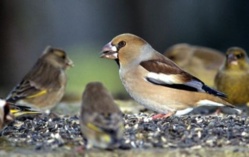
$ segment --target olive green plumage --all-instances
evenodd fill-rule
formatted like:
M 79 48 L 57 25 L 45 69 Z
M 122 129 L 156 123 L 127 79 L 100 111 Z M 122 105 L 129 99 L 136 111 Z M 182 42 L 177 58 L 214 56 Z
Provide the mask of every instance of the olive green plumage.
M 227 50 L 226 55 L 226 59 L 223 65 L 219 71 L 218 72 L 215 78 L 215 85 L 217 89 L 227 94 L 229 102 L 235 105 L 239 105 L 246 104 L 249 100 L 249 62 L 248 57 L 246 53 L 242 48 L 236 47 L 232 47 Z
M 13 104 L 17 104 L 16 103 L 28 106 L 42 111 L 49 110 L 55 106 L 61 99 L 64 94 L 65 89 L 67 81 L 67 79 L 65 71 L 68 67 L 73 65 L 73 63 L 68 57 L 65 51 L 55 48 L 47 47 L 42 54 L 30 71 L 26 74 L 22 80 L 9 94 L 6 99 L 9 102 Z
M 122 137 L 124 128 L 124 124 L 122 116 L 122 113 L 119 108 L 115 103 L 111 95 L 107 90 L 101 83 L 97 82 L 92 82 L 87 85 L 82 97 L 82 103 L 80 115 L 80 123 L 82 132 L 87 141 L 87 147 L 89 148 L 93 146 L 104 149 L 112 149 L 117 147 L 120 145 L 120 141 Z

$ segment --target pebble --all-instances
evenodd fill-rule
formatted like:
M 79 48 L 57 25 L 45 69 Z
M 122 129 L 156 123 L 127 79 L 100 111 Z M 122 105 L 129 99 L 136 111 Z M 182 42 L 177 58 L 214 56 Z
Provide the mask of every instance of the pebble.
M 122 148 L 130 149 L 135 148 L 193 148 L 193 149 L 205 147 L 239 146 L 249 147 L 249 118 L 245 115 L 233 115 L 211 116 L 189 115 L 179 117 L 173 116 L 166 119 L 158 119 L 154 120 L 151 118 L 153 114 L 144 112 L 145 113 L 131 114 L 124 114 L 125 131 L 121 147 Z M 78 116 L 60 116 L 56 117 L 47 115 L 41 115 L 34 117 L 27 117 L 16 120 L 8 125 L 0 132 L 2 137 L 6 138 L 13 145 L 20 146 L 22 145 L 34 147 L 35 150 L 48 149 L 55 149 L 64 146 L 84 146 L 84 141 L 80 129 Z

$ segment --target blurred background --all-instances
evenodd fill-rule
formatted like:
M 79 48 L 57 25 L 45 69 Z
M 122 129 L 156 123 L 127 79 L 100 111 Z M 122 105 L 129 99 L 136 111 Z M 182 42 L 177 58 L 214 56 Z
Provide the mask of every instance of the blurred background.
M 94 81 L 102 81 L 112 92 L 116 98 L 128 98 L 119 78 L 118 73 L 118 67 L 114 61 L 99 58 L 99 53 L 103 45 L 110 41 L 113 37 L 119 34 L 128 32 L 140 36 L 149 42 L 158 52 L 163 52 L 171 45 L 182 42 L 209 47 L 225 52 L 228 47 L 235 46 L 239 46 L 249 51 L 249 1 L 236 1 L 232 0 L 222 1 L 213 0 L 209 1 L 185 0 L 158 0 L 154 1 L 148 0 L 74 0 L 70 1 L 62 0 L 38 0 L 34 1 L 28 0 L 1 0 L 0 3 L 0 65 L 1 74 L 0 81 L 0 97 L 5 97 L 12 88 L 17 84 L 33 65 L 47 45 L 64 49 L 68 54 L 70 58 L 74 61 L 75 67 L 68 70 L 68 76 L 69 80 L 66 94 L 78 96 L 79 98 L 87 82 Z

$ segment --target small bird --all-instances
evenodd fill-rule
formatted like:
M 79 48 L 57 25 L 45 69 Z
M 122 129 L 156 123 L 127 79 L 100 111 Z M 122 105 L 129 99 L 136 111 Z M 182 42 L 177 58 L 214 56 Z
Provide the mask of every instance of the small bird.
M 207 85 L 211 87 L 214 87 L 214 80 L 215 76 L 225 59 L 225 55 L 221 52 L 217 50 L 205 47 L 199 46 L 190 45 L 185 43 L 181 43 L 172 46 L 165 51 L 164 55 L 173 61 L 180 67 L 191 74 L 195 76 L 201 80 Z
M 69 67 L 73 67 L 73 62 L 68 58 L 66 52 L 60 49 L 54 48 L 48 46 L 44 51 L 40 57 L 30 71 L 26 74 L 22 80 L 9 94 L 6 99 L 6 101 L 12 104 L 18 104 L 25 105 L 40 111 L 46 111 L 52 109 L 61 99 L 64 94 L 65 89 L 67 81 L 65 70 Z
M 9 105 L 5 100 L 1 99 L 0 100 L 0 130 L 3 129 L 3 128 L 6 124 L 7 123 L 14 120 L 14 118 L 12 114 L 11 115 Z
M 229 102 L 235 105 L 243 105 L 249 102 L 249 85 L 248 87 L 247 83 L 249 80 L 249 60 L 246 52 L 244 49 L 237 47 L 232 47 L 227 50 L 226 55 L 226 59 L 220 70 L 218 72 L 215 78 L 215 85 L 217 89 L 227 94 L 228 98 L 228 102 Z
M 121 139 L 123 135 L 124 128 L 124 124 L 122 116 L 122 113 L 117 105 L 115 104 L 112 96 L 103 85 L 99 82 L 92 82 L 88 83 L 82 97 L 82 102 L 80 116 L 80 122 L 81 130 L 83 135 L 87 140 L 87 148 L 91 148 L 92 146 L 104 149 L 112 149 L 117 148 L 120 144 Z
M 192 111 L 196 106 L 215 106 L 219 107 L 226 106 L 234 107 L 229 103 L 222 99 L 227 97 L 222 93 L 211 88 L 205 85 L 202 81 L 181 69 L 172 61 L 152 48 L 153 47 L 141 38 L 135 35 L 126 33 L 128 34 L 122 34 L 115 37 L 107 44 L 103 47 L 101 56 L 99 57 L 115 60 L 119 66 L 119 72 L 120 78 L 125 88 L 132 98 L 133 98 L 139 103 L 152 110 L 163 114 L 167 117 L 173 114 L 178 116 L 186 114 Z M 238 110 L 239 114 L 240 110 Z

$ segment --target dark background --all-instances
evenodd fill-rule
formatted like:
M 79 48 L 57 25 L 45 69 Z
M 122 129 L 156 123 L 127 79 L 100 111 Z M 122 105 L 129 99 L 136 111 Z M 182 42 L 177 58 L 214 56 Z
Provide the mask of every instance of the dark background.
M 48 45 L 65 49 L 72 58 L 75 58 L 76 65 L 75 70 L 70 70 L 68 75 L 70 80 L 68 86 L 68 91 L 72 92 L 76 91 L 81 92 L 87 82 L 96 80 L 104 82 L 113 92 L 119 92 L 124 90 L 118 77 L 118 69 L 114 62 L 98 59 L 99 52 L 104 44 L 108 42 L 115 36 L 121 33 L 129 32 L 140 36 L 149 42 L 157 51 L 162 52 L 171 45 L 182 42 L 214 48 L 223 51 L 232 46 L 239 46 L 247 50 L 249 49 L 248 43 L 249 39 L 249 1 L 241 1 L 229 0 L 223 1 L 211 0 L 207 1 L 189 0 L 81 0 L 19 0 L 2 0 L 0 3 L 0 65 L 1 74 L 0 81 L 0 97 L 5 97 L 9 91 L 24 75 L 31 67 L 40 55 L 44 48 Z

